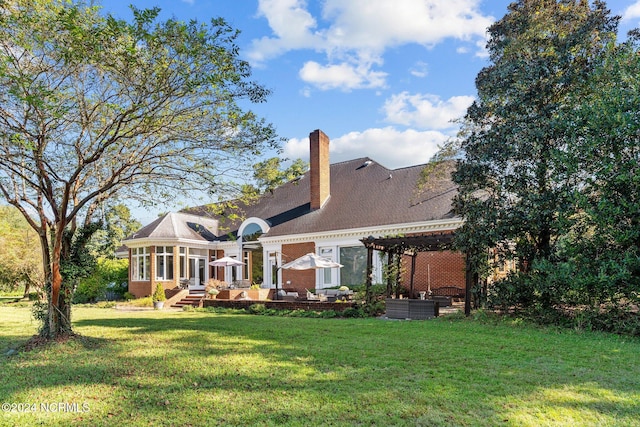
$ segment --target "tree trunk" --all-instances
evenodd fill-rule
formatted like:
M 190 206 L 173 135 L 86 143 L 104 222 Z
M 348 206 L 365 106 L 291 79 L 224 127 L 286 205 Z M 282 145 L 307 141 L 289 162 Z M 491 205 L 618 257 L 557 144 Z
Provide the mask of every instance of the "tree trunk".
M 71 300 L 70 290 L 63 286 L 63 278 L 60 270 L 63 246 L 64 242 L 64 226 L 57 225 L 54 235 L 54 245 L 51 264 L 52 274 L 51 298 L 49 304 L 49 338 L 55 339 L 59 337 L 68 335 L 72 333 L 70 314 L 70 306 Z
M 47 283 L 48 296 L 47 315 L 46 320 L 43 324 L 40 333 L 43 338 L 54 339 L 72 334 L 70 312 L 70 290 L 64 288 L 62 275 L 60 269 L 61 252 L 64 228 L 56 227 L 53 233 L 53 250 L 49 251 L 49 244 L 46 235 L 41 237 L 41 243 L 43 247 L 43 260 Z
M 31 287 L 31 281 L 29 277 L 28 276 L 26 281 L 25 279 L 25 289 L 23 295 L 23 299 L 28 299 Z

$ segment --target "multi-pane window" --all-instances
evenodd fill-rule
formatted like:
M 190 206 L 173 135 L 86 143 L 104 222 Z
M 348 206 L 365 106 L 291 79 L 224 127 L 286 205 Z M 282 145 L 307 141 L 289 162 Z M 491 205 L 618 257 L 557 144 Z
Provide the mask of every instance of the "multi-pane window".
M 340 270 L 340 284 L 348 286 L 359 285 L 365 283 L 367 262 L 366 260 L 367 254 L 367 249 L 363 246 L 352 247 L 339 247 L 339 262 L 344 266 Z
M 174 276 L 174 262 L 173 246 L 156 246 L 156 280 L 173 280 Z
M 323 268 L 321 274 L 321 282 L 324 288 L 333 285 L 333 279 L 334 269 L 328 268 Z M 334 259 L 333 248 L 320 248 L 320 256 L 324 257 L 333 261 Z
M 187 273 L 186 248 L 184 247 L 180 247 L 179 250 L 179 267 L 180 271 L 179 271 L 181 280 L 182 279 L 187 279 Z
M 131 259 L 132 264 L 131 271 L 131 279 L 134 281 L 141 281 L 150 280 L 150 257 L 148 248 L 133 248 L 131 254 L 132 252 Z
M 251 264 L 252 252 L 247 250 L 243 251 L 243 264 L 244 262 L 242 276 L 243 280 L 251 280 L 251 267 L 250 269 Z

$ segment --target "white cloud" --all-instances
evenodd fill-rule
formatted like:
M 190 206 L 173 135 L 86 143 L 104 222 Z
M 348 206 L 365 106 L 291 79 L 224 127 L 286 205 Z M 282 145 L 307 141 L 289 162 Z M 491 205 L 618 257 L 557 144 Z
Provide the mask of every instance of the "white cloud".
M 273 32 L 272 36 L 254 40 L 248 54 L 250 59 L 258 64 L 292 50 L 309 49 L 322 53 L 326 58 L 326 65 L 307 62 L 299 73 L 308 77 L 307 82 L 325 90 L 338 88 L 344 90 L 359 88 L 383 87 L 386 75 L 372 68 L 382 65 L 382 55 L 387 49 L 406 44 L 416 43 L 430 48 L 448 38 L 474 42 L 480 38 L 484 46 L 487 27 L 494 21 L 493 17 L 482 15 L 479 9 L 480 0 L 379 0 L 326 0 L 322 5 L 322 14 L 319 21 L 308 11 L 306 2 L 302 0 L 259 0 L 258 16 L 266 18 Z M 318 78 L 315 72 L 322 70 L 335 72 L 328 81 Z
M 428 74 L 428 64 L 424 62 L 420 61 L 418 61 L 410 70 L 410 74 L 416 77 L 423 78 L 427 76 Z
M 413 126 L 425 129 L 450 129 L 458 126 L 451 121 L 462 117 L 475 98 L 468 96 L 455 96 L 444 101 L 436 95 L 426 94 L 414 94 L 412 95 L 407 92 L 403 92 L 392 96 L 386 100 L 382 110 L 386 113 L 385 121 L 395 124 L 409 126 Z
M 320 45 L 322 41 L 314 31 L 317 25 L 316 21 L 310 13 L 304 8 L 305 2 L 301 0 L 259 0 L 258 16 L 266 18 L 275 37 L 264 37 L 252 41 L 252 47 L 248 54 L 250 59 L 259 63 L 280 55 L 290 50 L 309 48 L 313 49 Z
M 299 73 L 301 79 L 323 90 L 334 89 L 341 89 L 347 91 L 354 89 L 365 88 L 374 88 L 383 87 L 385 81 L 386 73 L 373 71 L 366 65 L 356 65 L 345 63 L 324 66 L 314 61 L 308 61 L 304 65 Z
M 337 137 L 330 137 L 330 162 L 334 163 L 364 157 L 369 157 L 389 168 L 393 169 L 425 163 L 436 153 L 438 149 L 451 136 L 437 131 L 422 131 L 410 130 L 400 131 L 392 127 L 369 129 L 363 132 L 353 132 Z M 284 155 L 291 159 L 301 158 L 308 161 L 309 155 L 309 138 L 303 138 L 299 139 L 295 138 L 290 140 L 285 144 Z
M 637 2 L 633 4 L 626 8 L 622 15 L 622 19 L 625 20 L 630 20 L 640 18 L 640 1 L 637 1 Z
M 447 38 L 467 40 L 483 35 L 488 25 L 493 22 L 493 18 L 483 16 L 479 11 L 479 0 L 380 0 L 376 1 L 364 0 L 326 0 L 322 14 L 324 18 L 333 20 L 331 27 L 327 31 L 327 39 L 335 45 L 356 49 L 368 49 L 380 51 L 389 47 L 409 43 L 417 43 L 427 46 L 432 46 Z

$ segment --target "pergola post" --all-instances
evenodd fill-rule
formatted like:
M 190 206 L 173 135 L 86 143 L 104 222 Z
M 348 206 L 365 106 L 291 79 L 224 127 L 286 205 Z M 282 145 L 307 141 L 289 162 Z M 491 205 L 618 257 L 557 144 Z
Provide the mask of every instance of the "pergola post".
M 395 297 L 399 299 L 400 292 L 401 270 L 402 253 L 400 252 L 396 254 L 396 258 L 395 263 L 396 263 L 395 274 Z
M 414 296 L 414 282 L 415 270 L 417 253 L 413 253 L 411 256 L 411 266 L 410 287 L 410 293 L 409 298 L 413 298 Z
M 389 268 L 387 268 L 387 276 L 386 287 L 387 285 L 386 294 L 386 298 L 391 298 L 392 294 L 393 287 L 392 284 L 392 279 Z M 393 261 L 393 253 L 389 250 L 387 253 L 387 265 L 388 267 L 392 265 Z
M 373 268 L 373 248 L 368 246 L 367 251 L 367 264 L 366 271 L 365 294 L 365 300 L 367 304 L 371 304 L 372 300 L 371 288 L 372 284 Z

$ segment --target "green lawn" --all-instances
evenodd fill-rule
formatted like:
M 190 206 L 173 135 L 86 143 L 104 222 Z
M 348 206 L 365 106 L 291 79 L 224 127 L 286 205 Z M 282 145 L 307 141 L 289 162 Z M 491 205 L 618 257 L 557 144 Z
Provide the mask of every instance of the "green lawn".
M 154 426 L 245 425 L 506 426 L 640 426 L 640 340 L 609 335 L 540 329 L 516 323 L 446 319 L 407 322 L 372 319 L 325 319 L 291 318 L 197 312 L 131 312 L 83 307 L 74 310 L 75 330 L 88 339 L 56 345 L 9 357 L 0 355 L 0 401 L 34 406 L 0 414 L 0 425 L 101 425 Z M 0 305 L 0 348 L 1 352 L 32 335 L 38 326 L 30 318 L 29 308 Z

